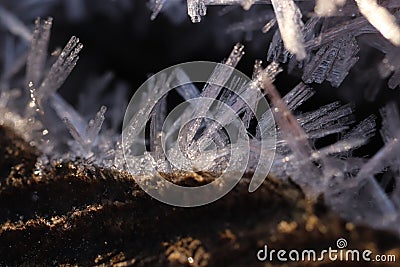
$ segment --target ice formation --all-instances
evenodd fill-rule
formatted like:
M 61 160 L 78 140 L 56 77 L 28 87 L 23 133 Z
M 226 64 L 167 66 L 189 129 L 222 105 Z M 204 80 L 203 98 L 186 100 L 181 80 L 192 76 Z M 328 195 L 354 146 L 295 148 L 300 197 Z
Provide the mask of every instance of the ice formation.
M 149 123 L 150 133 L 144 150 L 132 151 L 136 156 L 130 159 L 139 172 L 153 166 L 160 172 L 187 171 L 205 171 L 217 173 L 225 169 L 228 158 L 240 154 L 244 144 L 232 142 L 221 128 L 235 122 L 233 117 L 238 115 L 245 130 L 239 133 L 247 138 L 249 145 L 249 163 L 245 171 L 266 176 L 265 168 L 257 162 L 274 157 L 270 172 L 280 179 L 291 179 L 299 185 L 308 197 L 314 199 L 323 194 L 326 202 L 330 207 L 349 220 L 400 233 L 400 158 L 400 118 L 396 104 L 391 103 L 382 108 L 383 120 L 381 132 L 385 145 L 369 159 L 355 156 L 352 152 L 367 142 L 375 134 L 375 116 L 368 117 L 354 126 L 353 105 L 335 102 L 325 105 L 316 110 L 302 113 L 297 109 L 314 94 L 312 83 L 330 82 L 333 87 L 340 86 L 358 59 L 360 48 L 357 37 L 371 33 L 376 40 L 373 46 L 386 54 L 379 67 L 381 78 L 389 78 L 389 87 L 394 88 L 400 84 L 399 27 L 395 21 L 399 16 L 397 1 L 381 1 L 379 6 L 374 0 L 344 1 L 332 0 L 324 8 L 318 0 L 313 15 L 302 20 L 302 5 L 308 1 L 228 0 L 187 0 L 188 13 L 193 22 L 199 22 L 206 13 L 207 5 L 239 5 L 248 10 L 254 4 L 271 4 L 276 17 L 269 17 L 261 24 L 265 33 L 278 24 L 279 29 L 274 32 L 267 58 L 270 63 L 263 69 L 261 61 L 256 61 L 251 81 L 237 79 L 230 81 L 237 90 L 235 95 L 220 86 L 227 83 L 232 73 L 224 70 L 228 67 L 234 68 L 243 55 L 244 47 L 238 43 L 226 60 L 216 68 L 203 89 L 199 90 L 182 70 L 149 82 L 149 88 L 142 96 L 141 106 L 136 106 L 134 118 L 123 133 L 135 137 Z M 115 108 L 125 101 L 124 86 L 120 85 L 110 100 L 108 114 L 102 105 L 97 112 L 85 111 L 85 104 L 78 111 L 56 92 L 76 65 L 82 45 L 77 37 L 72 37 L 63 50 L 53 53 L 53 57 L 48 59 L 48 44 L 53 19 L 36 20 L 33 34 L 16 16 L 0 6 L 1 23 L 13 34 L 31 43 L 27 52 L 9 36 L 5 38 L 0 101 L 0 125 L 10 126 L 44 154 L 39 159 L 38 166 L 46 165 L 53 160 L 81 160 L 86 163 L 126 170 L 123 150 L 137 147 L 135 143 L 122 144 L 118 126 L 123 114 Z M 190 104 L 176 121 L 169 121 L 166 133 L 162 126 L 167 117 L 167 98 L 163 95 L 165 84 L 187 83 L 175 90 Z M 280 63 L 300 69 L 303 81 L 282 98 L 273 83 L 275 77 L 282 71 Z M 221 112 L 214 114 L 222 123 L 197 118 L 207 114 L 213 102 L 195 102 L 199 96 L 223 102 L 232 112 Z M 266 94 L 272 108 L 261 116 L 253 133 L 254 116 L 253 111 Z M 334 134 L 341 135 L 340 140 L 318 149 L 315 144 L 320 139 Z M 374 177 L 385 171 L 394 182 L 393 190 L 389 190 Z M 151 2 L 153 20 L 170 1 L 156 0 Z M 107 74 L 92 82 L 104 88 L 113 77 Z M 93 91 L 89 91 L 90 106 L 101 106 Z M 275 142 L 260 147 L 260 139 L 272 136 Z M 192 119 L 189 125 L 180 129 L 179 120 Z M 255 190 L 262 180 L 256 179 L 249 190 Z M 106 120 L 109 113 L 115 113 L 111 122 Z M 179 137 L 176 142 L 167 141 L 174 135 Z M 25 77 L 21 77 L 20 72 L 26 64 Z M 276 145 L 275 156 L 268 153 Z M 376 20 L 376 14 L 382 17 L 381 21 Z M 68 1 L 72 6 L 78 2 Z
M 240 6 L 249 13 L 243 21 L 227 26 L 227 33 L 245 31 L 247 39 L 251 39 L 256 30 L 265 33 L 273 29 L 276 23 L 278 27 L 269 48 L 268 61 L 276 60 L 285 63 L 290 60 L 290 70 L 296 66 L 302 70 L 303 81 L 307 83 L 329 81 L 334 87 L 338 87 L 345 79 L 349 71 L 358 60 L 359 47 L 357 37 L 364 34 L 374 34 L 374 41 L 367 44 L 373 46 L 377 42 L 377 48 L 386 54 L 392 53 L 382 61 L 382 78 L 386 78 L 393 73 L 388 86 L 394 88 L 400 84 L 399 65 L 393 54 L 398 54 L 398 47 L 400 43 L 400 27 L 398 23 L 400 16 L 398 9 L 400 5 L 398 1 L 392 0 L 379 1 L 373 0 L 358 0 L 354 1 L 338 0 L 301 1 L 291 0 L 278 1 L 268 0 L 187 0 L 187 13 L 193 22 L 200 22 L 202 17 L 206 15 L 206 7 L 219 5 L 233 7 Z M 151 4 L 153 12 L 152 19 L 155 19 L 156 15 L 163 11 L 162 6 L 169 6 L 164 11 L 170 17 L 176 16 L 176 10 L 169 7 L 183 4 L 175 0 L 151 0 Z M 260 12 L 252 12 L 251 8 L 254 4 L 271 6 L 272 15 L 266 11 Z M 228 16 L 231 9 L 220 13 L 224 16 Z

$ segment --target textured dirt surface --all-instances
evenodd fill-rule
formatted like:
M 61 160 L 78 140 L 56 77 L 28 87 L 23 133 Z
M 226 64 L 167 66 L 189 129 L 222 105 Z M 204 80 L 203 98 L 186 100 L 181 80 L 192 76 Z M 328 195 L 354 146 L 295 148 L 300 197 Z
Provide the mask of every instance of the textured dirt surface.
M 316 204 L 307 201 L 298 186 L 290 182 L 283 182 L 270 176 L 255 193 L 248 193 L 248 180 L 244 178 L 229 194 L 214 203 L 196 208 L 175 208 L 156 201 L 143 192 L 128 173 L 88 166 L 75 162 L 58 163 L 44 172 L 35 172 L 34 167 L 37 152 L 9 129 L 0 126 L 0 266 L 52 266 L 57 265 L 74 266 L 264 266 L 398 266 L 399 262 L 390 264 L 346 262 L 285 262 L 257 261 L 256 252 L 267 244 L 269 249 L 315 249 L 319 251 L 329 247 L 336 248 L 336 239 L 343 238 L 347 239 L 349 249 L 369 249 L 377 253 L 395 254 L 400 260 L 400 241 L 392 234 L 345 222 L 332 213 L 324 206 L 322 197 Z M 176 182 L 184 184 L 204 183 L 208 176 L 204 174 L 189 174 L 177 177 Z

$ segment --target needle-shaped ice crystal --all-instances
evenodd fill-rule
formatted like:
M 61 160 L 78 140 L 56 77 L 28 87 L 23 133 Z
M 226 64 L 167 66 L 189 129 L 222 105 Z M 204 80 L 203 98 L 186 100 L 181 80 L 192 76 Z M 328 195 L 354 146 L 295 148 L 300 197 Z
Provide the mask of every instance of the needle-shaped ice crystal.
M 48 54 L 48 45 L 50 38 L 50 33 L 52 26 L 52 17 L 45 20 L 38 18 L 35 22 L 35 27 L 31 43 L 30 51 L 28 55 L 27 63 L 26 84 L 33 83 L 33 87 L 38 87 L 44 72 L 45 65 Z
M 59 89 L 71 72 L 75 66 L 79 58 L 78 54 L 84 46 L 79 42 L 79 39 L 77 37 L 73 36 L 69 41 L 54 64 L 52 66 L 50 70 L 47 74 L 37 91 L 37 97 L 39 101 L 43 101 L 47 99 L 51 95 Z
M 358 6 L 360 11 L 376 29 L 378 29 L 381 34 L 395 45 L 400 47 L 400 28 L 396 21 L 396 18 L 385 8 L 378 4 L 377 0 L 355 0 Z
M 271 0 L 279 27 L 282 38 L 286 48 L 290 53 L 295 54 L 299 61 L 305 59 L 306 55 L 303 32 L 304 25 L 301 19 L 302 15 L 301 12 L 293 0 Z

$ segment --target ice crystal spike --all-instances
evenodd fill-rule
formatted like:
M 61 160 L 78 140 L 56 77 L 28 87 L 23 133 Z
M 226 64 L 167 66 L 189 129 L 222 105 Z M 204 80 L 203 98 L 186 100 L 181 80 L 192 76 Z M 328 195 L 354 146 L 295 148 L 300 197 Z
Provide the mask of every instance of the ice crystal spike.
M 318 83 L 322 83 L 325 79 L 331 82 L 332 86 L 337 87 L 339 86 L 347 75 L 351 67 L 355 64 L 358 59 L 355 55 L 358 51 L 358 45 L 353 35 L 347 35 L 321 47 L 316 54 L 305 67 L 302 79 L 307 83 L 315 82 Z
M 39 101 L 43 101 L 59 89 L 71 72 L 75 66 L 78 59 L 79 59 L 78 55 L 83 46 L 79 41 L 77 37 L 73 36 L 69 41 L 54 64 L 52 66 L 50 70 L 46 76 L 37 92 Z
M 164 96 L 156 105 L 151 115 L 150 132 L 150 151 L 154 152 L 153 158 L 158 162 L 165 162 L 165 156 L 162 145 L 162 136 L 163 132 L 162 130 L 165 119 L 167 112 L 167 107 L 166 96 Z M 161 165 L 160 163 L 157 165 Z M 162 170 L 165 171 L 167 170 Z
M 294 110 L 301 105 L 306 101 L 312 96 L 314 95 L 315 91 L 310 87 L 302 83 L 300 83 L 286 95 L 282 98 L 290 110 Z
M 151 15 L 151 20 L 152 20 L 156 19 L 166 1 L 167 0 L 154 0 L 150 1 L 150 6 L 153 12 Z
M 220 93 L 222 89 L 221 85 L 225 85 L 228 80 L 231 76 L 234 68 L 244 54 L 243 50 L 244 46 L 240 44 L 236 44 L 233 49 L 228 58 L 224 64 L 232 68 L 221 67 L 218 65 L 214 70 L 210 77 L 208 82 L 203 89 L 201 96 L 205 98 L 216 99 Z M 190 148 L 186 151 L 189 153 L 189 151 L 194 152 L 189 146 L 200 127 L 203 120 L 201 118 L 206 115 L 212 103 L 212 102 L 203 101 L 196 106 L 192 116 L 195 119 L 190 123 L 190 127 L 188 127 L 184 130 L 179 138 L 179 143 L 182 148 Z M 183 135 L 185 137 L 183 140 Z
M 105 118 L 104 115 L 107 109 L 105 106 L 102 106 L 99 111 L 96 115 L 94 119 L 90 120 L 86 127 L 87 128 L 82 129 L 82 124 L 81 120 L 76 121 L 76 118 L 70 116 L 68 117 L 64 117 L 63 121 L 66 125 L 71 135 L 75 140 L 81 147 L 83 153 L 81 156 L 88 158 L 92 156 L 91 150 L 97 138 L 100 131 Z
M 383 7 L 378 4 L 377 0 L 355 0 L 358 6 L 360 11 L 376 29 L 378 29 L 381 34 L 396 46 L 400 46 L 400 26 L 396 23 L 396 19 L 387 9 Z
M 305 59 L 306 55 L 303 32 L 304 25 L 301 19 L 302 15 L 301 12 L 294 2 L 293 0 L 271 0 L 279 27 L 282 38 L 286 48 L 290 53 L 295 54 L 298 61 Z
M 268 33 L 272 28 L 273 27 L 274 27 L 277 21 L 276 22 L 276 18 L 272 18 L 274 19 L 271 19 L 263 26 L 262 31 L 264 33 Z
M 192 22 L 195 23 L 200 22 L 202 16 L 205 16 L 206 12 L 206 6 L 203 0 L 187 0 L 188 15 L 190 16 Z
M 30 51 L 28 55 L 27 63 L 26 80 L 27 84 L 33 83 L 34 88 L 38 86 L 43 74 L 47 56 L 48 45 L 50 37 L 50 33 L 52 25 L 52 18 L 49 18 L 43 21 L 38 17 L 35 22 L 35 27 L 32 38 Z
M 86 144 L 90 144 L 90 145 L 94 143 L 100 131 L 105 118 L 105 116 L 104 116 L 107 110 L 108 109 L 104 106 L 102 106 L 96 115 L 94 119 L 90 120 L 86 129 L 86 136 L 85 140 Z
M 30 32 L 26 26 L 13 14 L 7 10 L 1 5 L 0 6 L 0 22 L 5 25 L 6 28 L 12 33 L 20 37 L 26 41 L 30 43 L 32 36 Z
M 238 43 L 234 46 L 234 47 L 231 53 L 228 58 L 224 63 L 229 66 L 234 67 L 236 66 L 244 54 L 244 47 L 242 44 Z

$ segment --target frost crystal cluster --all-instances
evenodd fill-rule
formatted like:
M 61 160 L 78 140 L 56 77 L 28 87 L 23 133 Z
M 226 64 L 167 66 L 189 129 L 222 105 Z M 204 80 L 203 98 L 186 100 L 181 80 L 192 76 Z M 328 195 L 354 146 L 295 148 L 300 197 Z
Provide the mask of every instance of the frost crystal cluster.
M 368 46 L 372 46 L 388 56 L 383 59 L 380 78 L 390 77 L 389 88 L 396 88 L 400 83 L 399 66 L 397 62 L 400 40 L 400 27 L 398 22 L 400 18 L 400 3 L 396 0 L 385 0 L 381 1 L 373 0 L 304 0 L 300 1 L 292 0 L 187 0 L 187 13 L 193 22 L 200 22 L 201 18 L 205 16 L 207 7 L 220 6 L 227 6 L 219 13 L 228 19 L 230 13 L 238 17 L 236 11 L 239 7 L 248 12 L 241 15 L 244 19 L 240 22 L 227 26 L 226 32 L 230 34 L 240 32 L 246 32 L 246 39 L 257 39 L 255 32 L 261 37 L 257 40 L 263 40 L 269 31 L 274 31 L 273 38 L 268 49 L 268 60 L 289 63 L 289 72 L 296 68 L 301 71 L 303 82 L 308 83 L 329 81 L 333 87 L 339 87 L 348 74 L 349 71 L 358 60 L 359 44 L 355 37 L 366 35 L 366 40 L 362 41 Z M 176 16 L 176 11 L 171 6 L 182 5 L 181 1 L 171 0 L 149 0 L 153 13 L 153 18 L 165 8 L 165 14 L 171 17 Z M 263 11 L 259 8 L 252 11 L 251 7 L 265 5 L 266 7 Z
M 78 110 L 70 104 L 57 92 L 77 63 L 82 46 L 78 37 L 72 37 L 64 47 L 48 55 L 48 46 L 53 19 L 37 19 L 32 31 L 13 14 L 0 6 L 1 24 L 10 31 L 4 38 L 0 86 L 0 125 L 12 128 L 43 153 L 38 162 L 38 166 L 43 166 L 54 160 L 80 160 L 84 163 L 127 170 L 127 161 L 133 174 L 140 175 L 150 169 L 166 174 L 181 172 L 204 172 L 219 174 L 240 165 L 244 155 L 249 159 L 243 172 L 255 174 L 248 190 L 253 191 L 261 184 L 268 171 L 279 179 L 290 179 L 299 185 L 310 199 L 315 199 L 322 194 L 330 207 L 349 220 L 400 233 L 400 118 L 397 103 L 389 103 L 381 109 L 382 124 L 380 133 L 384 142 L 383 147 L 369 159 L 357 156 L 356 150 L 365 144 L 375 133 L 376 117 L 372 115 L 359 122 L 353 117 L 353 105 L 334 102 L 312 111 L 303 112 L 299 111 L 302 104 L 314 95 L 313 83 L 329 82 L 333 87 L 340 87 L 359 59 L 362 37 L 384 55 L 378 66 L 380 79 L 388 79 L 389 88 L 397 88 L 400 83 L 400 29 L 397 21 L 400 17 L 400 2 L 393 0 L 382 1 L 370 0 L 345 1 L 341 0 L 313 1 L 273 0 L 187 0 L 188 14 L 193 22 L 200 22 L 210 5 L 238 5 L 249 12 L 253 5 L 266 5 L 270 7 L 261 19 L 251 18 L 229 30 L 254 30 L 255 26 L 261 24 L 260 31 L 264 33 L 273 32 L 264 67 L 260 60 L 255 61 L 252 79 L 241 79 L 231 74 L 245 52 L 243 45 L 237 44 L 226 60 L 215 68 L 201 91 L 190 79 L 184 69 L 149 79 L 137 105 L 131 112 L 128 123 L 121 134 L 118 129 L 123 115 L 118 109 L 125 101 L 125 86 L 120 84 L 108 98 L 108 110 L 97 95 L 114 79 L 110 73 L 94 80 L 82 94 Z M 284 68 L 300 73 L 302 81 L 282 98 L 273 81 Z M 175 120 L 168 119 L 168 106 L 167 87 L 173 87 L 186 103 Z M 171 0 L 152 0 L 150 4 L 153 20 L 165 8 L 183 3 Z M 316 145 L 322 138 L 339 135 L 338 140 L 321 147 Z M 226 129 L 230 125 L 237 125 L 236 140 L 231 139 Z M 271 108 L 257 114 L 258 106 L 266 100 Z M 143 134 L 144 149 L 135 141 L 146 128 L 148 133 Z M 122 136 L 130 137 L 128 143 L 122 143 Z M 199 97 L 210 101 L 196 101 Z M 98 110 L 90 110 L 94 105 Z

